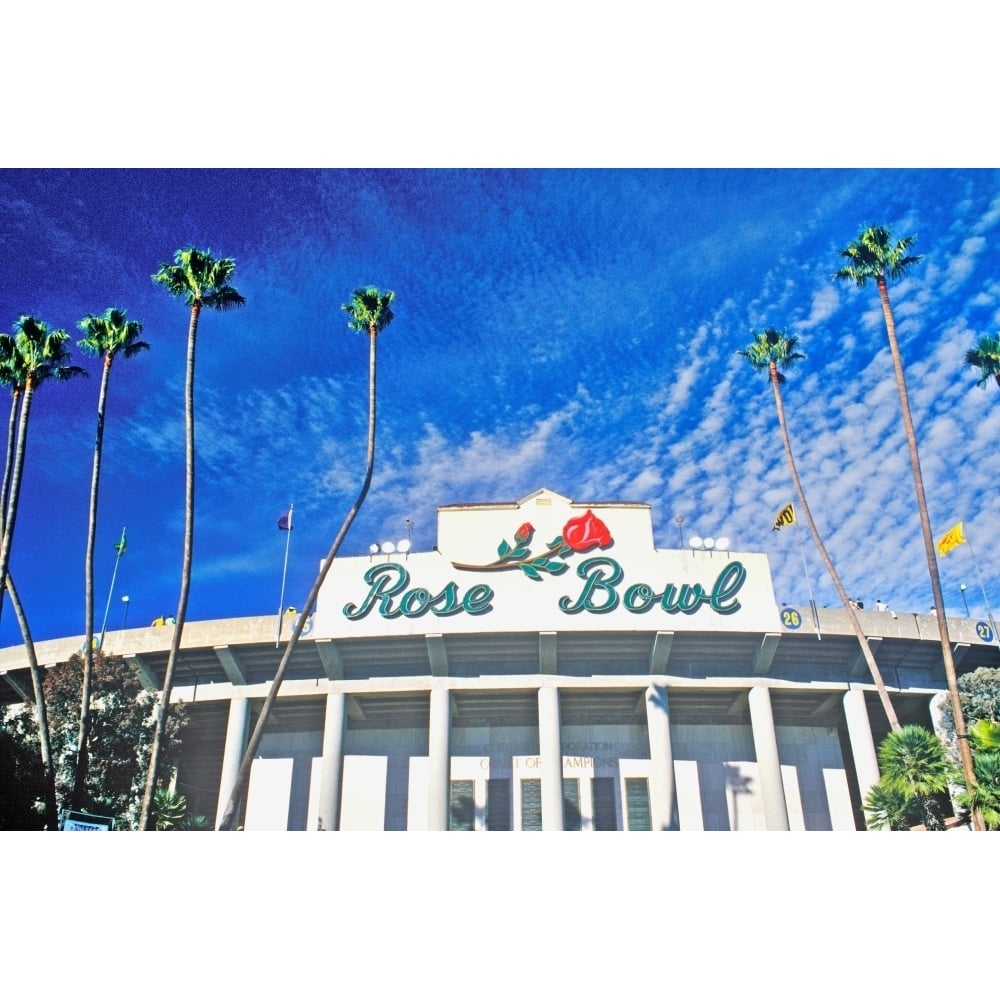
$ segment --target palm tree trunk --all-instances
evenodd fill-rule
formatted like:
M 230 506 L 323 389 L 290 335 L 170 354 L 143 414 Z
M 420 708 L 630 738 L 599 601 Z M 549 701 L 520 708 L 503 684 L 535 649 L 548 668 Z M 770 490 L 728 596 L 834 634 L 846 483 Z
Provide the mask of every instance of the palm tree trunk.
M 6 517 L 15 449 L 18 410 L 21 394 L 19 388 L 15 387 L 12 390 L 12 401 L 8 427 L 7 446 L 2 486 L 0 490 L 0 532 L 6 532 Z M 0 587 L 0 615 L 2 615 L 3 601 L 6 591 L 5 587 Z
M 38 725 L 40 754 L 43 766 L 46 821 L 46 829 L 53 831 L 58 830 L 58 809 L 56 797 L 55 774 L 43 684 L 34 645 L 25 613 L 12 579 L 8 573 L 6 580 L 6 590 L 10 593 L 12 606 L 18 621 L 25 647 L 34 692 L 36 717 Z
M 8 571 L 10 554 L 27 443 L 27 430 L 34 390 L 33 380 L 29 377 L 24 388 L 12 466 L 9 460 L 10 449 L 8 449 L 9 493 L 6 497 L 6 506 L 2 511 L 2 541 L 0 545 L 0 579 L 11 596 L 11 600 L 23 637 L 34 689 L 39 730 L 40 754 L 45 775 L 46 795 L 46 812 L 49 829 L 58 830 L 58 810 L 55 792 L 55 781 L 44 694 L 33 643 L 25 614 Z M 16 416 L 12 407 L 8 444 Z M 6 469 L 4 487 L 8 485 Z
M 926 556 L 938 626 L 947 685 L 954 718 L 958 747 L 967 789 L 971 794 L 976 784 L 971 751 L 957 684 L 957 677 L 947 623 L 934 543 L 925 496 L 916 438 L 909 402 L 892 309 L 884 276 L 879 275 L 876 280 L 889 342 L 911 464 Z M 984 829 L 981 816 L 973 812 L 973 828 L 979 830 Z
M 2 487 L 0 491 L 0 514 L 5 520 L 9 496 L 16 437 L 18 406 L 22 394 L 15 388 L 12 392 L 12 403 L 8 426 L 7 447 Z
M 89 748 L 90 708 L 94 653 L 94 556 L 102 448 L 107 394 L 113 355 L 109 351 L 105 355 L 98 403 L 96 435 L 91 484 L 85 569 L 85 636 L 80 714 L 77 747 L 77 755 L 71 804 L 77 810 L 84 805 L 85 786 L 89 762 Z
M 34 390 L 33 379 L 29 376 L 24 389 L 10 482 L 10 489 L 6 507 L 3 513 L 3 531 L 0 543 L 0 582 L 5 581 L 9 565 L 9 561 L 19 498 L 19 494 L 26 450 L 28 421 Z
M 870 646 L 841 581 L 823 543 L 809 508 L 794 459 L 782 402 L 777 366 L 772 362 L 769 369 L 786 457 L 795 488 L 806 522 L 822 561 L 835 587 L 849 619 L 853 632 L 857 638 L 891 728 L 896 731 L 901 728 Z
M 370 328 L 369 383 L 369 414 L 365 477 L 360 492 L 335 538 L 314 582 L 285 649 L 244 754 L 239 771 L 218 828 L 221 831 L 231 831 L 234 827 L 238 811 L 249 781 L 250 771 L 261 741 L 270 713 L 275 702 L 287 667 L 308 617 L 313 612 L 321 588 L 343 541 L 362 505 L 371 484 L 374 464 L 376 420 L 376 350 L 377 332 L 374 325 Z
M 157 712 L 157 718 L 151 750 L 145 791 L 138 825 L 140 830 L 150 829 L 153 798 L 165 737 L 174 676 L 186 614 L 190 586 L 193 549 L 195 482 L 194 397 L 196 335 L 202 303 L 196 301 L 191 308 L 188 338 L 185 391 L 185 453 L 186 461 L 184 546 L 180 590 L 173 635 Z

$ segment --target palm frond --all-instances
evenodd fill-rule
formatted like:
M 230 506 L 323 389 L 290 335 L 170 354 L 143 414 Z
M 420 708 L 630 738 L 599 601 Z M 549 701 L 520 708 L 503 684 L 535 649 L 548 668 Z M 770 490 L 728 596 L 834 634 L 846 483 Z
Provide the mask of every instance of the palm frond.
M 228 283 L 234 274 L 236 263 L 234 258 L 215 258 L 210 250 L 202 251 L 192 246 L 176 251 L 173 264 L 162 264 L 157 272 L 152 275 L 152 280 L 177 297 L 183 298 L 187 305 L 192 306 L 197 303 L 206 308 L 223 311 L 242 306 L 246 300 Z
M 349 328 L 362 333 L 369 333 L 373 330 L 378 333 L 385 329 L 395 318 L 390 306 L 395 296 L 393 291 L 383 292 L 375 286 L 354 289 L 351 302 L 340 306 L 351 317 L 348 323 Z
M 852 263 L 835 272 L 834 277 L 839 280 L 853 281 L 858 287 L 863 287 L 869 279 L 898 279 L 913 265 L 923 258 L 918 255 L 909 255 L 907 252 L 917 238 L 916 234 L 898 239 L 894 242 L 890 231 L 885 226 L 865 226 L 857 239 L 852 241 L 839 254 Z
M 980 387 L 985 389 L 988 383 L 1000 376 L 1000 335 L 984 335 L 979 338 L 974 348 L 970 349 L 965 353 L 964 362 L 967 366 L 979 368 L 980 376 L 976 384 Z
M 772 364 L 779 369 L 776 373 L 778 382 L 783 384 L 786 380 L 780 369 L 787 369 L 806 356 L 797 350 L 798 337 L 770 327 L 762 331 L 754 334 L 754 339 L 747 347 L 735 352 L 746 360 L 755 371 L 768 371 Z
M 226 311 L 243 306 L 246 300 L 236 289 L 228 285 L 222 285 L 205 294 L 202 300 L 203 307 L 219 311 Z

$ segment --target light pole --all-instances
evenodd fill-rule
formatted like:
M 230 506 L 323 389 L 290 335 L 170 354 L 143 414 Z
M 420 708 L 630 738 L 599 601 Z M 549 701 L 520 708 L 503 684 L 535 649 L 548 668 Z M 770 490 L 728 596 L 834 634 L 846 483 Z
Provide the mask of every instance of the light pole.
M 123 595 L 121 599 L 123 603 L 123 610 L 122 629 L 125 629 L 130 599 L 129 595 Z
M 967 601 L 966 594 L 966 586 L 963 582 L 960 587 L 965 608 L 967 618 L 971 617 Z

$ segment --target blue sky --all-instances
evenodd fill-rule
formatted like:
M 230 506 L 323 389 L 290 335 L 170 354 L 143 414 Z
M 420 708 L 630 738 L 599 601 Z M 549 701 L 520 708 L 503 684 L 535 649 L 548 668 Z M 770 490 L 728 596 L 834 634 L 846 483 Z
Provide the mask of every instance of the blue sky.
M 923 261 L 892 290 L 935 536 L 963 519 L 970 542 L 940 561 L 948 610 L 962 613 L 961 582 L 975 616 L 1000 606 L 1000 577 L 991 554 L 1000 511 L 996 488 L 1000 389 L 981 390 L 962 362 L 965 351 L 1000 322 L 1000 172 L 989 170 L 716 169 L 106 170 L 11 169 L 0 172 L 0 315 L 7 331 L 22 312 L 79 336 L 78 319 L 116 304 L 141 323 L 152 350 L 113 369 L 109 395 L 97 552 L 97 619 L 103 617 L 119 534 L 127 526 L 129 548 L 119 567 L 108 627 L 120 627 L 126 593 L 129 626 L 176 610 L 183 531 L 183 388 L 187 308 L 152 283 L 149 276 L 181 246 L 194 245 L 237 260 L 234 283 L 248 300 L 241 311 L 203 314 L 197 354 L 197 523 L 189 619 L 267 614 L 277 611 L 285 538 L 275 520 L 293 501 L 296 513 L 285 604 L 300 604 L 361 483 L 365 443 L 368 343 L 347 329 L 341 306 L 362 283 L 396 291 L 396 320 L 379 340 L 378 437 L 374 486 L 341 554 L 365 554 L 371 541 L 403 538 L 410 518 L 415 550 L 433 547 L 439 504 L 517 499 L 544 485 L 577 501 L 626 500 L 651 503 L 657 546 L 678 545 L 677 514 L 687 533 L 729 535 L 735 549 L 768 553 L 779 601 L 809 600 L 795 534 L 770 531 L 775 512 L 793 497 L 769 384 L 734 353 L 767 324 L 796 333 L 807 359 L 790 372 L 784 398 L 800 472 L 816 519 L 848 591 L 873 604 L 877 596 L 899 610 L 927 611 L 931 597 L 892 370 L 876 292 L 835 283 L 839 250 L 869 222 L 916 234 Z M 37 639 L 83 632 L 85 529 L 99 374 L 96 362 L 74 349 L 94 377 L 41 388 L 32 413 L 28 461 L 11 565 Z M 838 600 L 802 527 L 811 583 L 820 605 Z M 21 641 L 9 608 L 0 623 L 0 645 Z

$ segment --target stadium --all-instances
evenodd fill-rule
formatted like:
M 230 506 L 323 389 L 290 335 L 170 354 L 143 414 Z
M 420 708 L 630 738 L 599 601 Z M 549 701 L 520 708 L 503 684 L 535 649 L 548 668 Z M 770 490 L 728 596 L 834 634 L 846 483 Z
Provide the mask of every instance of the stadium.
M 718 548 L 656 549 L 650 505 L 630 502 L 579 503 L 542 488 L 517 502 L 449 505 L 438 509 L 437 544 L 430 552 L 386 548 L 335 560 L 289 665 L 252 771 L 239 823 L 244 830 L 377 831 L 864 830 L 863 795 L 878 778 L 876 747 L 890 727 L 844 610 L 777 604 L 766 555 Z M 185 704 L 189 719 L 176 781 L 195 811 L 220 818 L 294 619 L 273 616 L 186 622 L 172 701 Z M 937 620 L 932 614 L 860 610 L 860 618 L 900 721 L 938 728 L 947 697 Z M 151 691 L 161 689 L 173 625 L 109 631 L 103 650 L 124 657 Z M 948 618 L 958 672 L 1000 664 L 1000 651 L 990 622 Z M 0 650 L 4 702 L 32 701 L 28 666 L 21 646 Z M 44 668 L 67 661 L 83 641 L 76 636 L 36 644 Z

